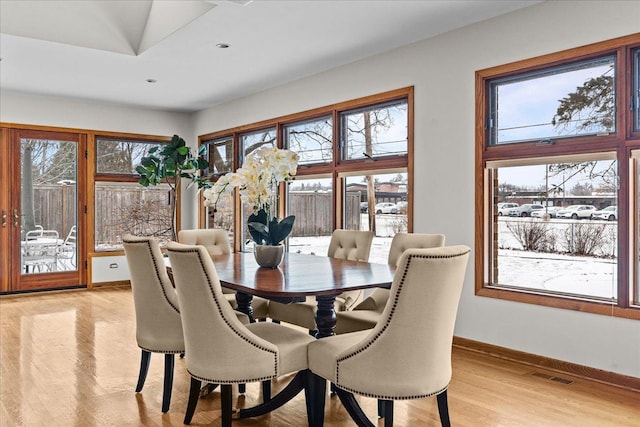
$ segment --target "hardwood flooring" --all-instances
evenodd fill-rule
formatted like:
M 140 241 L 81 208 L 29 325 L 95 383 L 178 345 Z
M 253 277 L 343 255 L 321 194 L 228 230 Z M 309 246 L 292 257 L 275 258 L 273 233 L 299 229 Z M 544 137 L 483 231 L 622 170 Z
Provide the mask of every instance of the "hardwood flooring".
M 135 342 L 135 323 L 131 292 L 124 288 L 25 295 L 0 298 L 0 426 L 182 426 L 190 382 L 183 361 L 177 357 L 171 407 L 167 414 L 161 414 L 163 355 L 154 354 L 146 383 L 141 393 L 134 392 L 140 361 L 140 351 Z M 640 426 L 640 393 L 555 373 L 454 347 L 453 356 L 453 378 L 449 388 L 449 407 L 453 426 L 596 426 Z M 395 402 L 395 426 L 439 426 L 436 398 Z M 306 426 L 304 395 L 300 395 L 273 413 L 254 419 L 234 420 L 234 426 Z M 218 391 L 199 401 L 192 426 L 220 425 L 220 396 Z M 325 426 L 354 426 L 337 397 L 329 397 L 325 410 Z M 249 384 L 245 396 L 234 394 L 236 407 L 252 406 L 260 400 L 259 384 Z M 359 398 L 365 410 L 375 422 L 376 403 L 373 399 Z M 289 378 L 285 378 L 273 384 L 274 394 Z

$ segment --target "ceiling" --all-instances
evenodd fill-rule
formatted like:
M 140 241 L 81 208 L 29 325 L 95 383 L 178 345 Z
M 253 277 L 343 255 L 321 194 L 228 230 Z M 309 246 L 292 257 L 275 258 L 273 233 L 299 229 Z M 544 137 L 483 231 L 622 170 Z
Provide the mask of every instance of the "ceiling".
M 0 91 L 65 97 L 172 111 L 192 112 L 289 82 L 401 46 L 535 4 L 541 1 L 470 1 L 336 0 L 298 1 L 252 0 L 178 1 L 166 0 L 92 1 L 23 0 L 19 1 L 0 0 Z M 220 43 L 228 44 L 229 48 L 218 48 Z

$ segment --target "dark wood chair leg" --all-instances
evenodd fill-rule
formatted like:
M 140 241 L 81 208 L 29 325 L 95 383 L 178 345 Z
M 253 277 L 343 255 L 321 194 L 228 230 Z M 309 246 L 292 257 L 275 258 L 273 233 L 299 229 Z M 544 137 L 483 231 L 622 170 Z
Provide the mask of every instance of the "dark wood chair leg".
M 231 384 L 222 384 L 221 387 L 221 395 L 222 417 L 222 421 L 221 423 L 222 427 L 231 427 L 232 423 L 232 416 L 233 412 L 232 403 L 232 388 Z
M 271 382 L 270 380 L 266 380 L 262 382 L 263 402 L 264 403 L 269 402 L 271 399 Z
M 377 402 L 378 418 L 384 418 L 385 416 L 385 410 L 384 401 L 380 399 L 379 398 Z
M 140 392 L 144 385 L 148 371 L 149 367 L 151 353 L 145 350 L 142 350 L 140 368 L 138 380 L 135 391 Z
M 437 402 L 442 427 L 450 427 L 450 421 L 448 407 L 447 390 L 444 390 L 443 392 L 437 395 Z
M 379 402 L 382 402 L 383 411 L 384 415 L 384 427 L 393 427 L 393 407 L 394 403 L 393 400 L 379 400 Z
M 191 421 L 196 408 L 200 391 L 201 385 L 201 381 L 192 377 L 190 384 L 190 390 L 188 400 L 187 408 L 185 413 L 184 424 L 188 425 Z
M 164 379 L 163 395 L 162 408 L 162 412 L 165 413 L 169 411 L 170 404 L 172 392 L 172 388 L 174 368 L 174 354 L 165 354 Z
M 340 400 L 347 411 L 351 417 L 358 427 L 375 427 L 373 423 L 369 420 L 358 403 L 353 394 L 337 387 L 337 394 Z
M 244 394 L 246 391 L 246 384 L 242 383 L 243 384 L 238 384 L 238 390 L 239 394 Z
M 308 423 L 310 427 L 323 427 L 326 392 L 326 385 L 327 381 L 323 378 L 309 371 L 308 378 L 308 388 L 305 390 L 306 394 L 306 400 Z

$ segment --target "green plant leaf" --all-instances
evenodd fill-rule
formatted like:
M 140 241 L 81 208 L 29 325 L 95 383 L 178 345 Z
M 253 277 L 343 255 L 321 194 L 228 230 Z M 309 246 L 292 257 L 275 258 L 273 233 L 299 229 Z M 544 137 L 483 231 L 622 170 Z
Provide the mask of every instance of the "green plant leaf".
M 185 146 L 180 146 L 179 148 L 178 146 L 177 152 L 181 155 L 186 156 L 189 152 L 189 148 Z
M 248 219 L 248 222 L 257 222 L 265 225 L 265 227 L 268 223 L 268 219 L 266 211 L 264 209 L 260 209 L 257 214 L 251 214 Z
M 271 245 L 269 234 L 269 230 L 266 224 L 258 222 L 248 222 L 248 228 L 254 242 L 261 244 Z

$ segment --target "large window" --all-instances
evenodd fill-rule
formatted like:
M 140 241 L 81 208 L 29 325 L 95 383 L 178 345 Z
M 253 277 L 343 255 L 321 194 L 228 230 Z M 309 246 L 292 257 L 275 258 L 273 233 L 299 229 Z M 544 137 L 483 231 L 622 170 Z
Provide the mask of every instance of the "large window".
M 299 165 L 295 181 L 280 186 L 278 205 L 280 214 L 296 215 L 296 221 L 288 245 L 290 251 L 305 253 L 326 254 L 332 232 L 335 228 L 374 230 L 376 234 L 370 257 L 372 261 L 386 262 L 390 242 L 396 231 L 411 231 L 412 216 L 411 207 L 411 178 L 408 173 L 412 150 L 412 87 L 398 90 L 275 119 L 271 122 L 243 126 L 233 131 L 224 131 L 199 137 L 202 144 L 211 144 L 215 141 L 232 141 L 240 154 L 233 170 L 241 166 L 244 158 L 254 150 L 266 145 L 290 149 L 299 155 Z M 247 250 L 250 243 L 247 238 L 246 219 L 250 213 L 238 200 L 224 204 L 234 207 L 234 215 L 227 210 L 214 213 L 212 221 L 210 211 L 202 209 L 210 226 L 233 216 L 235 228 L 244 232 L 234 237 L 235 250 Z M 374 205 L 384 202 L 378 213 L 375 208 L 370 212 L 361 207 L 370 197 Z M 212 171 L 210 179 L 215 180 L 221 175 Z M 363 180 L 372 180 L 369 189 Z M 369 228 L 372 222 L 381 226 Z
M 640 232 L 630 233 L 638 229 L 640 196 L 633 196 L 629 189 L 639 189 L 638 165 L 631 149 L 640 145 L 636 125 L 624 126 L 638 119 L 635 110 L 627 107 L 637 85 L 638 57 L 628 46 L 640 43 L 640 36 L 634 35 L 598 45 L 594 45 L 477 72 L 477 149 L 477 214 L 483 225 L 476 232 L 476 291 L 478 295 L 640 319 L 640 293 L 638 289 Z M 624 76 L 625 69 L 632 69 L 635 77 L 630 79 Z
M 97 137 L 95 141 L 95 173 L 94 196 L 95 203 L 94 240 L 94 251 L 122 250 L 122 236 L 126 234 L 156 236 L 163 244 L 171 238 L 171 220 L 170 193 L 168 185 L 163 184 L 146 188 L 139 184 L 135 169 L 142 157 L 146 156 L 151 148 L 163 142 L 158 140 L 154 141 L 137 140 L 113 137 Z

